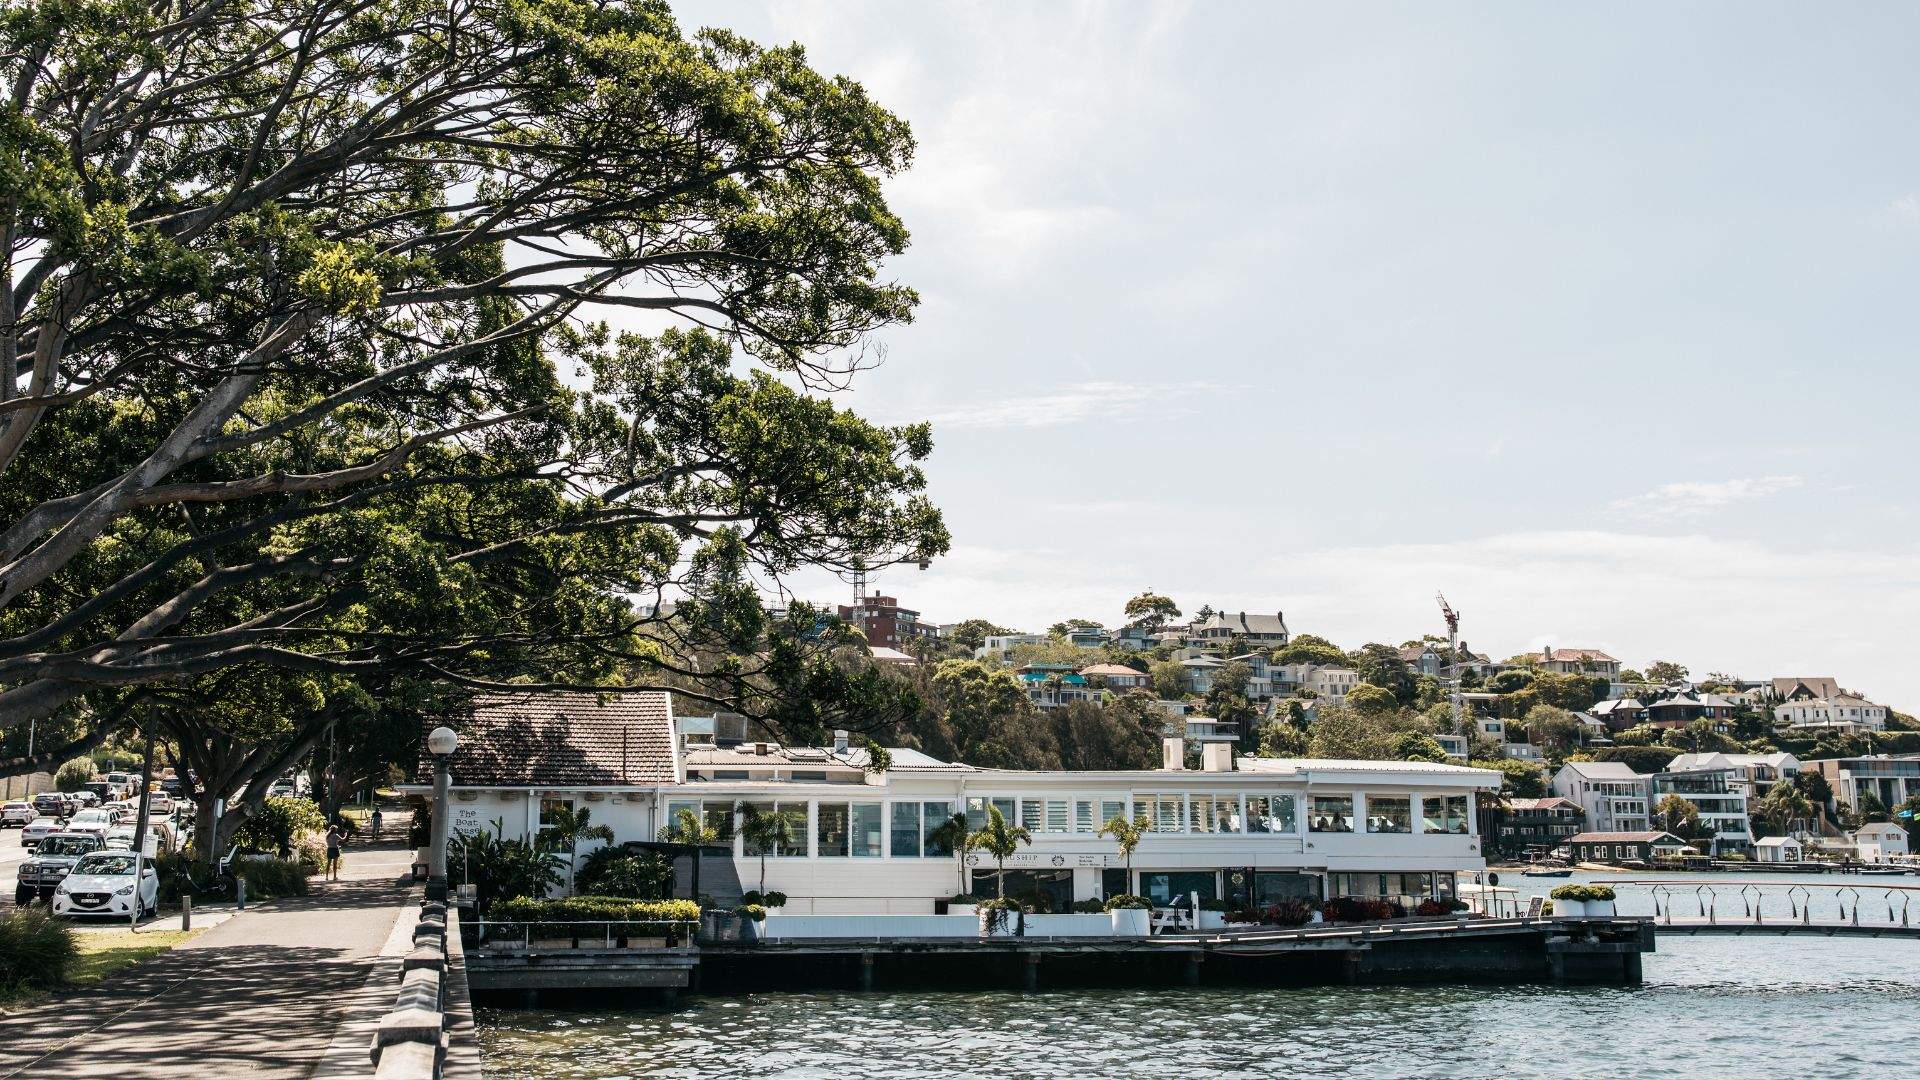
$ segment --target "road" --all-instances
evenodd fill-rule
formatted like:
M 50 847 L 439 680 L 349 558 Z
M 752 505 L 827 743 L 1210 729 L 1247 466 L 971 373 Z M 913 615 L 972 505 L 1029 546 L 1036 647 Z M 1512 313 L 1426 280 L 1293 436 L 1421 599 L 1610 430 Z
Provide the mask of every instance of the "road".
M 397 920 L 414 891 L 402 878 L 410 865 L 410 854 L 396 846 L 349 851 L 342 882 L 316 883 L 313 895 L 256 905 L 173 951 L 105 983 L 0 1020 L 0 1080 L 40 1075 L 111 1076 L 118 1080 L 176 1080 L 180 1077 L 300 1080 L 315 1075 L 344 1023 L 375 1007 L 392 984 L 368 978 L 383 955 L 398 950 Z

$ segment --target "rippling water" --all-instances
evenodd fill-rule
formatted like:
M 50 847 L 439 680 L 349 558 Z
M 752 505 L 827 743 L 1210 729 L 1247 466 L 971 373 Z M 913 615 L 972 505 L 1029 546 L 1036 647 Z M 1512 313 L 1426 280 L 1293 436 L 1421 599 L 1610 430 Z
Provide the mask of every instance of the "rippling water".
M 1166 1077 L 1182 1076 L 1487 1077 L 1910 1076 L 1920 1072 L 1920 941 L 1900 939 L 1666 937 L 1646 960 L 1641 988 L 1457 987 L 1220 988 L 1086 991 L 847 994 L 841 992 L 698 998 L 678 1012 L 484 1010 L 480 1026 L 488 1076 L 513 1078 L 730 1077 Z

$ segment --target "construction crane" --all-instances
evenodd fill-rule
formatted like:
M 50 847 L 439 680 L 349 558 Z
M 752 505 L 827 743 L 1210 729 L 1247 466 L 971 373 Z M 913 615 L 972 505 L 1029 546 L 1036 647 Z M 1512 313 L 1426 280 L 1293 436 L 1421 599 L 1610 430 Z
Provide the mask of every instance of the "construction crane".
M 1436 597 L 1448 629 L 1448 654 L 1451 714 L 1454 733 L 1468 737 L 1471 746 L 1471 736 L 1465 729 L 1462 712 L 1459 665 L 1459 615 L 1448 602 L 1443 593 L 1436 592 Z

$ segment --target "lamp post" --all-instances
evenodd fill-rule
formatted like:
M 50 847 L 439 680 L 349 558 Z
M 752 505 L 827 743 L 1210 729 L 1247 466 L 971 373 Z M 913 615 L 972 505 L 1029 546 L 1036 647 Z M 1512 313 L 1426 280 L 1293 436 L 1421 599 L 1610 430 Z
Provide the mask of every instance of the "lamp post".
M 427 737 L 427 747 L 434 760 L 433 798 L 427 882 L 425 890 L 426 900 L 445 901 L 448 894 L 446 856 L 449 837 L 449 814 L 448 797 L 450 785 L 449 758 L 459 747 L 459 737 L 453 729 L 442 725 L 433 730 Z

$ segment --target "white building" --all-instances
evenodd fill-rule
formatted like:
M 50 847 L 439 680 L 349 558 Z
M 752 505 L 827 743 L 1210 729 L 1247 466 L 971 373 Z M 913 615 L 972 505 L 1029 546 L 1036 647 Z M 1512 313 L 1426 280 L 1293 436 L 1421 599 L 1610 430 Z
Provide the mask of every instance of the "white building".
M 1760 863 L 1798 863 L 1803 861 L 1803 845 L 1796 838 L 1785 836 L 1769 836 L 1756 841 L 1754 848 L 1754 860 Z
M 1309 665 L 1303 684 L 1321 699 L 1337 704 L 1344 703 L 1345 696 L 1360 682 L 1358 670 L 1341 667 Z
M 1887 707 L 1873 703 L 1859 695 L 1843 692 L 1830 697 L 1798 697 L 1779 703 L 1773 710 L 1776 725 L 1797 733 L 1817 734 L 1824 731 L 1833 731 L 1845 734 L 1885 730 L 1888 712 Z
M 1012 651 L 1022 645 L 1045 644 L 1049 639 L 1046 635 L 1023 634 L 990 635 L 983 639 L 983 645 L 974 651 L 974 658 L 980 660 L 993 660 L 1004 664 L 1010 662 Z
M 1058 910 L 1076 901 L 1135 891 L 1165 905 L 1188 893 L 1250 904 L 1348 895 L 1416 901 L 1452 894 L 1455 871 L 1484 868 L 1474 813 L 1474 794 L 1499 788 L 1500 774 L 1461 766 L 1396 762 L 1232 758 L 1228 746 L 1208 747 L 1209 768 L 1098 772 L 1026 772 L 980 769 L 894 748 L 885 771 L 869 771 L 865 749 L 783 747 L 767 743 L 684 747 L 674 733 L 668 694 L 564 694 L 483 698 L 459 724 L 464 744 L 452 760 L 454 830 L 534 839 L 559 805 L 585 806 L 622 841 L 651 841 L 685 809 L 716 831 L 741 884 L 784 891 L 791 914 L 931 913 L 936 901 L 966 889 L 993 892 L 993 861 L 976 853 L 962 860 L 932 836 L 956 811 L 981 826 L 990 807 L 1033 832 L 1033 842 L 1006 862 L 1008 892 L 1038 892 Z M 739 836 L 742 804 L 789 820 L 794 837 L 775 851 L 754 850 Z M 1099 826 L 1114 817 L 1144 817 L 1152 828 L 1127 865 Z
M 1907 830 L 1901 825 L 1888 822 L 1878 822 L 1865 824 L 1852 833 L 1858 859 L 1863 862 L 1880 863 L 1903 860 L 1909 855 L 1909 840 Z
M 1194 622 L 1186 630 L 1186 638 L 1189 642 L 1201 645 L 1223 645 L 1232 640 L 1236 639 L 1252 644 L 1275 648 L 1286 645 L 1290 637 L 1282 611 L 1271 615 L 1242 612 L 1216 612 L 1204 620 Z
M 1551 780 L 1552 793 L 1579 805 L 1584 812 L 1587 831 L 1599 833 L 1626 833 L 1643 832 L 1649 829 L 1648 777 L 1638 774 L 1623 762 L 1567 761 Z
M 1800 771 L 1800 760 L 1791 753 L 1748 754 L 1716 752 L 1679 754 L 1668 765 L 1668 772 L 1684 772 L 1708 770 L 1728 770 L 1730 784 L 1745 797 L 1748 804 L 1752 805 L 1764 798 L 1774 785 L 1782 781 L 1791 781 Z

